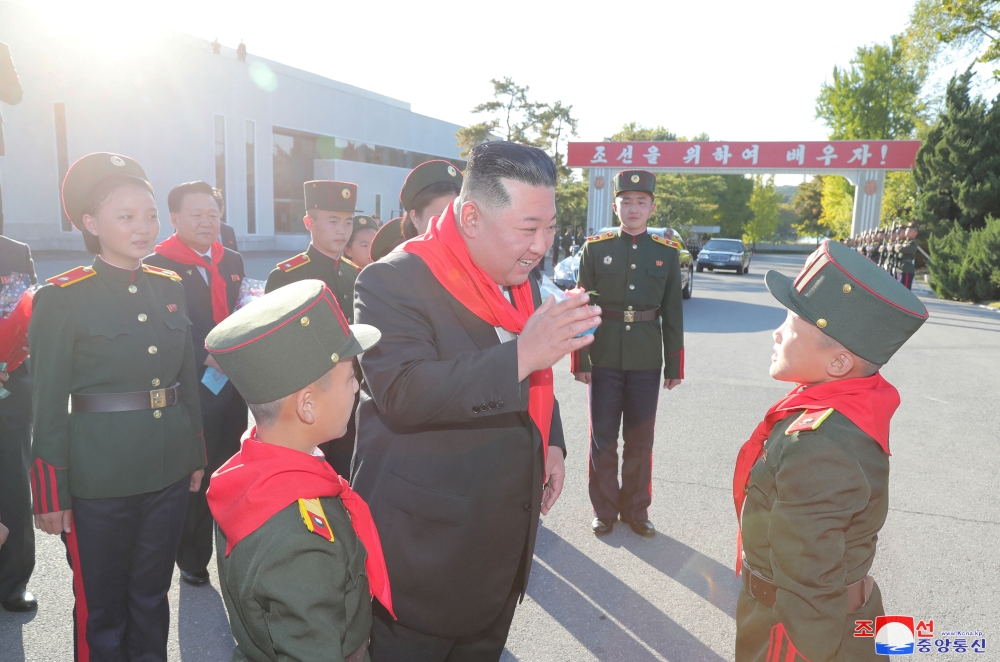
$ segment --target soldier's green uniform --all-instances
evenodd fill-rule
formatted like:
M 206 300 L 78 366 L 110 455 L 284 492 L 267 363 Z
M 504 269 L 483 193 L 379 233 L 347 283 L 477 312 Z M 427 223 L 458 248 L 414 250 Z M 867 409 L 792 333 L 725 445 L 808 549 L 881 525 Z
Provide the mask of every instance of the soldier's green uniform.
M 602 308 L 602 324 L 596 329 L 594 343 L 572 355 L 571 371 L 592 373 L 590 400 L 591 430 L 589 493 L 597 520 L 606 520 L 600 532 L 618 517 L 646 536 L 654 533 L 647 519 L 651 495 L 653 428 L 662 374 L 662 379 L 682 379 L 684 370 L 683 315 L 679 245 L 672 240 L 645 231 L 634 236 L 622 229 L 588 238 L 582 250 L 577 286 L 598 293 L 592 300 Z M 646 171 L 632 170 L 619 172 L 614 179 L 615 195 L 634 190 L 654 195 L 655 175 Z M 622 483 L 618 485 L 618 445 L 619 425 L 623 436 Z
M 369 661 L 367 645 L 372 623 L 371 603 L 373 592 L 391 611 L 391 602 L 381 549 L 367 506 L 320 457 L 260 440 L 254 427 L 239 452 L 216 473 L 208 493 L 209 503 L 218 525 L 216 539 L 220 585 L 237 645 L 232 660 L 278 660 L 354 662 Z M 373 327 L 349 326 L 329 290 L 315 280 L 297 283 L 261 298 L 233 314 L 210 332 L 205 345 L 250 405 L 274 401 L 293 394 L 378 342 L 379 334 Z
M 34 427 L 32 477 L 36 515 L 72 510 L 71 532 L 62 535 L 73 572 L 76 605 L 75 650 L 77 659 L 120 659 L 128 653 L 136 659 L 165 660 L 169 621 L 167 594 L 187 506 L 192 474 L 206 465 L 195 358 L 181 279 L 176 273 L 140 263 L 132 270 L 111 265 L 98 255 L 91 266 L 82 266 L 54 277 L 35 294 L 28 338 L 32 356 Z M 62 188 L 65 213 L 79 230 L 90 193 L 99 186 L 147 188 L 144 171 L 135 161 L 116 154 L 98 153 L 83 157 L 69 168 Z
M 876 617 L 884 614 L 880 590 L 868 573 L 875 557 L 877 537 L 887 516 L 889 467 L 888 442 L 889 419 L 899 403 L 898 392 L 877 373 L 870 377 L 846 379 L 808 386 L 799 385 L 773 407 L 741 451 L 734 480 L 734 500 L 741 523 L 743 588 L 737 606 L 736 661 L 847 662 L 879 659 L 873 637 L 854 637 L 860 620 L 871 626 Z M 811 256 L 795 281 L 770 270 L 764 279 L 770 291 L 782 304 L 862 358 L 881 366 L 923 324 L 928 313 L 920 301 L 882 270 L 856 252 L 836 242 L 827 242 Z
M 915 274 L 915 265 L 918 249 L 918 242 L 916 238 L 909 238 L 905 237 L 901 239 L 901 244 L 897 252 L 898 262 L 898 280 L 909 289 L 911 289 Z M 915 228 L 916 226 L 912 224 L 908 228 Z
M 306 251 L 281 262 L 270 273 L 265 284 L 265 292 L 270 292 L 285 285 L 307 279 L 320 279 L 331 289 L 349 321 L 353 321 L 353 308 L 354 286 L 359 270 L 357 266 L 342 256 L 333 257 L 325 254 L 311 244 Z M 304 187 L 306 210 L 318 209 L 332 211 L 357 211 L 357 185 L 350 183 L 318 180 L 305 182 Z

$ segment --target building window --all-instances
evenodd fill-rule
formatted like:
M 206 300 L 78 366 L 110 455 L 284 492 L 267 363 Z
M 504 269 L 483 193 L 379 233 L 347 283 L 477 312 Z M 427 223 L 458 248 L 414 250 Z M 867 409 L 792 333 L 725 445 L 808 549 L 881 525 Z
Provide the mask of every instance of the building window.
M 411 169 L 426 161 L 437 159 L 449 161 L 462 171 L 466 165 L 465 161 L 333 137 L 308 134 L 286 129 L 274 128 L 273 133 L 273 160 L 275 233 L 304 233 L 305 229 L 301 220 L 305 213 L 303 183 L 314 179 L 314 159 L 332 160 L 336 159 Z M 380 214 L 380 196 L 376 196 L 376 214 Z
M 381 220 L 381 194 L 376 194 L 375 199 L 375 210 L 374 215 Z
M 255 123 L 251 120 L 246 120 L 246 176 L 247 198 L 247 234 L 256 234 L 256 184 L 255 157 Z
M 225 117 L 222 115 L 214 115 L 214 124 L 215 172 L 215 187 L 221 191 L 224 205 L 226 207 L 226 195 L 227 191 L 226 182 L 226 163 L 225 140 Z
M 69 167 L 68 154 L 65 104 L 57 101 L 54 105 L 55 128 L 58 172 L 59 174 L 58 181 L 60 188 L 67 172 Z M 74 229 L 61 204 L 60 203 L 61 223 L 61 229 L 64 231 L 71 231 Z M 59 190 L 59 198 L 61 201 L 61 190 Z

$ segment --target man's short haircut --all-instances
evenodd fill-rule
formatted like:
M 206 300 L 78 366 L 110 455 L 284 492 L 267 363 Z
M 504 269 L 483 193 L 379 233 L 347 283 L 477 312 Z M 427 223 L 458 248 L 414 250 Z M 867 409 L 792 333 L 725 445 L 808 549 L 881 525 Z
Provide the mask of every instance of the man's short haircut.
M 181 184 L 172 189 L 169 194 L 167 199 L 168 207 L 170 213 L 178 213 L 183 205 L 184 197 L 189 194 L 203 193 L 212 196 L 215 200 L 221 214 L 223 207 L 223 200 L 221 191 L 204 181 L 195 181 Z
M 278 418 L 285 399 L 283 398 L 267 403 L 254 404 L 246 403 L 254 418 L 255 423 L 258 427 L 267 428 L 272 427 Z
M 458 200 L 460 206 L 471 199 L 493 209 L 505 209 L 513 203 L 510 194 L 503 182 L 504 179 L 520 182 L 533 187 L 555 188 L 557 176 L 555 165 L 550 157 L 540 149 L 508 141 L 493 141 L 477 145 L 470 150 L 462 188 Z

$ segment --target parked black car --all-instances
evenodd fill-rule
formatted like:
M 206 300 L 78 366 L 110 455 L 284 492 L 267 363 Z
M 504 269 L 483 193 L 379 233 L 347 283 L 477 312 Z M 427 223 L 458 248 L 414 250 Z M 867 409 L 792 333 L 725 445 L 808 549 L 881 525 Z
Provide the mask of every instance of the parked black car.
M 670 228 L 656 228 L 650 227 L 646 230 L 651 233 L 669 237 L 681 244 L 680 261 L 683 299 L 690 299 L 693 292 L 694 261 L 679 234 Z M 574 288 L 578 280 L 578 276 L 581 253 L 577 246 L 572 246 L 572 254 L 555 265 L 553 271 L 553 282 L 562 289 L 566 290 Z M 618 227 L 607 227 L 594 234 L 618 231 Z
M 697 257 L 697 272 L 703 272 L 705 268 L 711 271 L 718 269 L 733 269 L 738 274 L 746 274 L 749 270 L 751 259 L 751 253 L 739 239 L 710 239 L 702 248 Z

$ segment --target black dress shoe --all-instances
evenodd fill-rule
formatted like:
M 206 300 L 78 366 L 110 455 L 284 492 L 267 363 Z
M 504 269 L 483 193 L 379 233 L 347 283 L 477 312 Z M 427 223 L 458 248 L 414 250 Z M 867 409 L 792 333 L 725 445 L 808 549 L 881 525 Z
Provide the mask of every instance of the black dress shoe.
M 25 591 L 19 596 L 13 599 L 0 603 L 5 611 L 12 612 L 28 612 L 37 609 L 37 602 L 32 593 Z
M 191 585 L 196 586 L 206 585 L 209 581 L 209 574 L 207 570 L 195 571 L 187 571 L 181 570 L 181 576 L 182 580 Z
M 637 534 L 644 537 L 654 537 L 656 532 L 652 522 L 648 520 L 641 520 L 643 521 L 627 522 L 632 530 Z
M 613 529 L 615 521 L 613 518 L 595 518 L 592 522 L 591 527 L 593 532 L 598 536 L 610 533 Z

